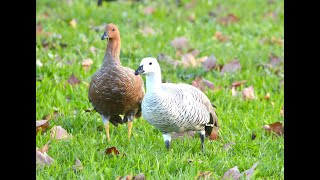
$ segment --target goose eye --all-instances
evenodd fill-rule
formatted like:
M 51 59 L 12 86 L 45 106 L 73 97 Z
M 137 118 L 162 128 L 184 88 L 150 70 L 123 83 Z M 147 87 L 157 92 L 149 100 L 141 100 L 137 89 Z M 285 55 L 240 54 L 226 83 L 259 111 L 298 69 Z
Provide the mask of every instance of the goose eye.
M 152 62 L 150 62 L 149 65 L 152 65 Z
M 112 29 L 112 31 L 115 31 L 115 29 Z

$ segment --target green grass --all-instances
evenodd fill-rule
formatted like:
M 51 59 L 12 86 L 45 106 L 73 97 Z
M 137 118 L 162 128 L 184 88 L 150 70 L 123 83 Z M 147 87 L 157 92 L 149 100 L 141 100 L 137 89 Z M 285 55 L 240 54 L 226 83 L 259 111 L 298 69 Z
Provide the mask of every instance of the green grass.
M 284 102 L 283 79 L 283 63 L 280 67 L 280 73 L 276 73 L 272 70 L 258 68 L 258 64 L 268 63 L 270 54 L 283 57 L 284 47 L 276 44 L 260 42 L 273 38 L 282 39 L 284 35 L 283 18 L 283 1 L 275 0 L 271 4 L 266 1 L 245 0 L 215 1 L 197 1 L 197 6 L 191 9 L 176 8 L 173 0 L 168 4 L 155 1 L 133 4 L 125 1 L 106 3 L 101 7 L 96 7 L 96 1 L 87 0 L 79 1 L 73 0 L 71 5 L 64 1 L 38 0 L 36 10 L 37 22 L 41 22 L 44 32 L 50 32 L 50 35 L 42 34 L 37 35 L 36 56 L 43 63 L 42 67 L 37 66 L 36 99 L 36 117 L 38 121 L 48 114 L 53 114 L 54 108 L 58 108 L 60 116 L 50 121 L 49 131 L 36 136 L 37 147 L 41 147 L 50 140 L 50 128 L 55 125 L 60 125 L 73 135 L 69 140 L 52 140 L 48 153 L 55 161 L 51 166 L 37 167 L 36 174 L 38 179 L 115 179 L 116 177 L 130 174 L 135 175 L 141 172 L 149 179 L 194 179 L 200 171 L 211 171 L 213 178 L 220 179 L 228 169 L 237 166 L 241 172 L 250 168 L 255 162 L 259 162 L 254 175 L 254 179 L 284 179 L 284 138 L 271 136 L 262 129 L 263 125 L 279 121 L 283 122 L 283 117 L 279 114 Z M 111 142 L 107 143 L 102 121 L 98 113 L 88 113 L 83 111 L 92 107 L 88 100 L 88 84 L 93 74 L 102 63 L 106 42 L 100 40 L 103 30 L 97 32 L 92 28 L 111 22 L 117 24 L 120 30 L 122 42 L 121 53 L 121 63 L 135 70 L 143 57 L 150 56 L 157 57 L 160 52 L 180 60 L 170 42 L 176 37 L 183 36 L 189 39 L 191 47 L 200 50 L 199 58 L 214 53 L 220 65 L 238 57 L 242 67 L 240 71 L 230 74 L 221 75 L 218 71 L 205 72 L 201 67 L 185 69 L 181 67 L 174 69 L 164 62 L 160 62 L 164 79 L 173 82 L 191 83 L 194 78 L 184 80 L 179 77 L 191 74 L 198 74 L 213 82 L 216 87 L 221 86 L 219 90 L 208 90 L 204 92 L 217 107 L 221 127 L 219 134 L 220 138 L 216 141 L 205 140 L 206 154 L 201 154 L 200 137 L 173 140 L 171 150 L 167 152 L 160 132 L 141 118 L 134 121 L 133 134 L 130 142 L 127 137 L 127 125 L 110 128 Z M 245 101 L 240 97 L 232 97 L 230 86 L 232 82 L 247 79 L 247 83 L 238 89 L 240 92 L 243 88 L 253 85 L 257 100 Z M 217 19 L 228 14 L 232 13 L 239 17 L 239 21 L 228 26 L 219 24 Z M 103 154 L 104 150 L 111 146 L 116 146 L 121 153 L 126 153 L 125 157 L 118 156 L 112 157 Z M 152 27 L 156 33 L 145 38 L 138 30 L 145 25 Z M 89 71 L 85 72 L 81 66 L 83 58 L 91 58 L 94 62 Z M 231 38 L 229 42 L 220 42 L 213 37 L 217 30 Z M 80 159 L 85 169 L 79 172 L 73 172 L 72 167 L 76 158 Z M 72 87 L 65 81 L 74 73 L 82 82 Z M 143 9 L 149 6 L 155 6 L 157 11 L 148 16 L 143 14 Z M 230 142 L 236 143 L 230 151 L 223 150 L 223 145 Z M 263 16 L 269 12 L 277 12 L 277 18 Z M 70 26 L 69 21 L 74 18 L 77 22 L 76 29 Z M 191 23 L 187 19 L 194 12 L 195 22 Z M 268 91 L 271 97 L 269 101 L 262 99 Z M 49 49 L 43 48 L 42 41 L 49 42 Z M 89 50 L 90 46 L 97 47 L 96 55 Z M 253 130 L 258 137 L 254 140 L 250 140 Z M 207 14 L 213 10 L 216 14 L 215 19 Z M 64 49 L 59 43 L 68 44 Z M 194 160 L 189 164 L 188 159 Z

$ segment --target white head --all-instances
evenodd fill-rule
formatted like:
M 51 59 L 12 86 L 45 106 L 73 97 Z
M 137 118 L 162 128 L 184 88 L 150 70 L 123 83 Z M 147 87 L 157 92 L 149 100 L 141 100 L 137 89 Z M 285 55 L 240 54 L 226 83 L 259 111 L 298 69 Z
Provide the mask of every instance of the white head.
M 153 73 L 161 73 L 160 68 L 160 66 L 156 59 L 151 57 L 145 57 L 147 58 L 143 58 L 138 69 L 135 71 L 135 75 L 141 74 L 145 74 L 147 75 Z

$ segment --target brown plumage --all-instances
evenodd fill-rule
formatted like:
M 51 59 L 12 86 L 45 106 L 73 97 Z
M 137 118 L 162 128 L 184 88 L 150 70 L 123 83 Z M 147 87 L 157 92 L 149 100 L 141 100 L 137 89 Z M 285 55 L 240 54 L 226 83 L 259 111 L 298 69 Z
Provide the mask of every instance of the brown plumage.
M 102 66 L 93 76 L 89 88 L 89 99 L 96 110 L 102 117 L 105 124 L 106 131 L 108 140 L 110 141 L 109 130 L 109 122 L 116 126 L 128 122 L 128 135 L 130 139 L 132 124 L 132 120 L 141 116 L 141 104 L 144 94 L 145 94 L 143 81 L 140 75 L 135 77 L 134 70 L 122 66 L 119 58 L 121 42 L 120 33 L 117 26 L 113 24 L 108 24 L 105 29 L 105 31 L 101 39 L 109 39 Z M 124 115 L 123 119 L 118 115 Z

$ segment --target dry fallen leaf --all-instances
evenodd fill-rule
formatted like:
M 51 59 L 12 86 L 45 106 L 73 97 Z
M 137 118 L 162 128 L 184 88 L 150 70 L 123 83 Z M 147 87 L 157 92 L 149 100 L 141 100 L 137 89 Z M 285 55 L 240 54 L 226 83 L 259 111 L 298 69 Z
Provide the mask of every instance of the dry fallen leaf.
M 208 88 L 213 90 L 214 88 L 214 84 L 211 82 L 201 77 L 196 77 L 196 79 L 192 81 L 192 84 L 191 85 L 195 87 L 196 87 L 202 91 L 206 90 L 205 89 L 205 87 L 209 87 Z
M 274 68 L 277 67 L 281 62 L 282 60 L 283 59 L 278 56 L 271 54 L 273 55 L 270 55 L 269 60 L 269 64 L 272 65 L 270 66 Z
M 42 153 L 44 153 L 48 151 L 50 143 L 51 143 L 51 140 L 49 140 L 42 148 L 36 149 Z
M 236 59 L 234 60 L 233 60 L 224 65 L 223 66 L 221 70 L 221 74 L 227 73 L 231 73 L 236 71 L 241 68 L 240 62 Z
M 183 37 L 179 37 L 175 38 L 175 39 L 171 41 L 171 44 L 174 48 L 182 50 L 182 49 L 186 49 L 190 47 L 189 46 L 187 38 Z
M 74 19 L 72 19 L 69 23 L 71 27 L 76 28 L 77 24 L 77 21 Z
M 65 129 L 64 129 L 60 126 L 54 126 L 50 131 L 51 138 L 54 138 L 58 140 L 69 138 L 70 136 Z
M 235 15 L 231 13 L 229 13 L 229 14 L 225 16 L 218 19 L 218 22 L 223 25 L 228 25 L 232 23 L 238 22 L 239 20 L 239 18 Z
M 80 81 L 73 73 L 67 81 L 70 85 L 80 84 L 81 81 Z
M 258 164 L 258 162 L 256 162 L 251 168 L 241 173 L 242 175 L 244 173 L 247 180 L 249 180 L 253 174 L 254 172 L 254 170 Z
M 76 158 L 75 163 L 72 167 L 73 170 L 75 171 L 79 171 L 83 170 L 83 166 L 81 162 L 78 158 Z
M 280 115 L 283 116 L 284 116 L 284 105 L 280 111 Z
M 49 156 L 48 156 L 46 152 L 43 153 L 38 150 L 37 148 L 36 151 L 36 164 L 38 164 L 42 166 L 46 165 L 50 165 L 55 161 Z
M 36 133 L 38 133 L 41 129 L 41 132 L 43 132 L 49 127 L 49 123 L 48 120 L 38 120 L 40 121 L 36 121 Z
M 222 180 L 226 180 L 230 179 L 235 180 L 239 180 L 241 175 L 239 170 L 237 166 L 234 167 L 230 169 L 226 172 L 225 173 L 222 178 Z
M 242 81 L 236 81 L 232 83 L 232 87 L 236 87 L 235 88 L 241 85 L 246 83 L 248 81 L 244 80 L 240 80 Z
M 207 71 L 209 71 L 215 68 L 216 66 L 216 61 L 217 61 L 215 56 L 212 54 L 207 58 L 206 59 L 203 63 L 202 62 L 203 68 Z
M 284 135 L 284 126 L 281 124 L 283 123 L 277 122 L 274 123 L 266 125 L 265 124 L 262 128 L 268 131 L 268 132 L 272 132 L 275 133 L 280 136 Z
M 150 15 L 154 13 L 155 12 L 155 8 L 150 6 L 151 7 L 146 7 L 143 11 L 144 14 L 146 15 Z
M 188 54 L 184 54 L 182 57 L 182 63 L 185 68 L 190 67 L 188 66 L 194 67 L 198 65 L 198 64 L 195 58 L 191 53 L 186 53 Z
M 117 155 L 121 154 L 120 153 L 117 148 L 113 146 L 114 147 L 110 147 L 105 150 L 105 153 L 108 155 L 112 154 Z
M 216 38 L 221 42 L 225 42 L 229 40 L 230 38 L 227 36 L 222 34 L 222 32 L 217 31 L 214 36 Z
M 243 98 L 246 100 L 256 99 L 255 98 L 253 86 L 249 86 L 248 88 L 244 88 L 242 91 Z
M 234 142 L 230 142 L 226 144 L 223 146 L 223 148 L 226 152 L 227 151 L 231 149 L 234 144 L 235 146 L 235 143 Z
M 133 177 L 133 180 L 145 180 L 146 178 L 144 174 L 143 173 L 139 173 L 139 174 Z
M 85 71 L 87 71 L 93 63 L 92 59 L 88 58 L 86 60 L 85 58 L 82 62 L 82 66 Z
M 199 172 L 196 178 L 197 179 L 201 180 L 199 179 L 206 179 L 204 180 L 208 179 L 212 179 L 210 176 L 213 174 L 209 171 L 204 171 L 206 172 Z
M 139 30 L 139 31 L 143 36 L 147 36 L 155 34 L 155 32 L 151 27 L 145 26 L 143 26 L 145 27 Z
M 172 135 L 172 139 L 175 139 L 185 137 L 194 137 L 195 136 L 195 132 L 193 131 L 189 131 L 185 132 L 179 132 L 181 133 L 173 132 Z

